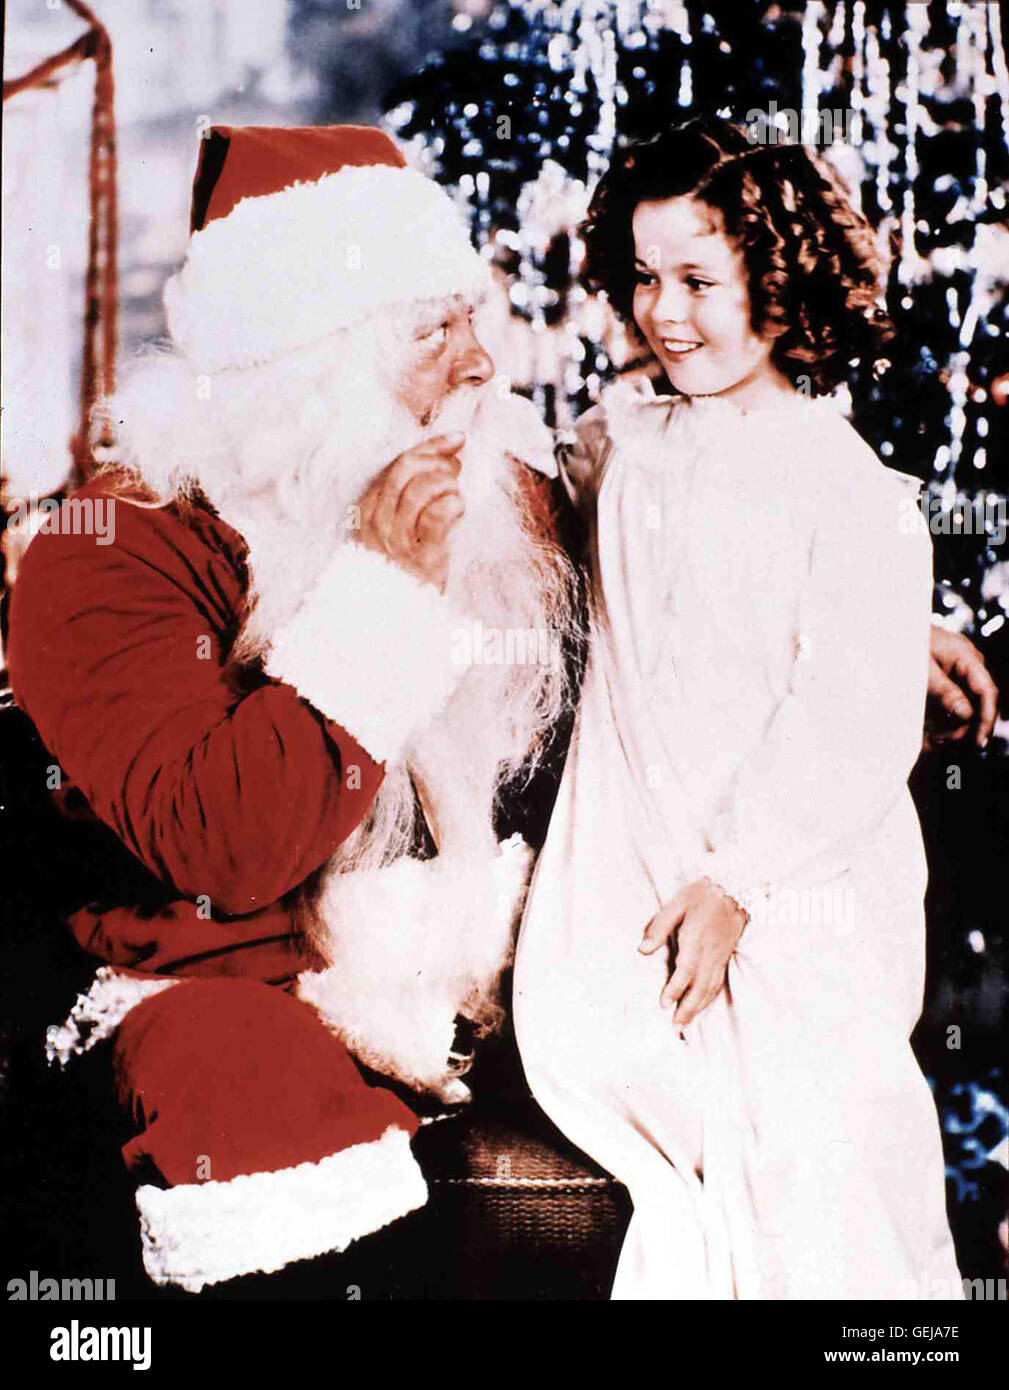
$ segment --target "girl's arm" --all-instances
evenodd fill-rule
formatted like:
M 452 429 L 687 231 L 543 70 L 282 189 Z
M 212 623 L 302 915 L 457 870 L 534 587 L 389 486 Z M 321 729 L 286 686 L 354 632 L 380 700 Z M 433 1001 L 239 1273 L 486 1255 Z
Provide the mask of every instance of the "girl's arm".
M 819 488 L 807 583 L 800 597 L 796 653 L 790 689 L 778 708 L 762 741 L 737 774 L 728 806 L 709 828 L 710 851 L 697 868 L 751 912 L 776 887 L 795 880 L 821 882 L 841 871 L 901 797 L 920 748 L 928 665 L 931 585 L 931 546 L 910 488 L 861 450 L 838 459 L 837 468 L 816 470 L 830 484 Z

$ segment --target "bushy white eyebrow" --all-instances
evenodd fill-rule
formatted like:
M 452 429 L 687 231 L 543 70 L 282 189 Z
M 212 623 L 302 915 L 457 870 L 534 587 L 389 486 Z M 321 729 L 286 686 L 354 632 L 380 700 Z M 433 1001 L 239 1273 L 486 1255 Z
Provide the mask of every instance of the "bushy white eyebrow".
M 436 328 L 447 318 L 458 312 L 467 310 L 471 313 L 487 301 L 487 291 L 482 291 L 476 296 L 453 295 L 440 299 L 423 301 L 410 306 L 407 311 L 410 328 L 415 333 L 423 329 Z

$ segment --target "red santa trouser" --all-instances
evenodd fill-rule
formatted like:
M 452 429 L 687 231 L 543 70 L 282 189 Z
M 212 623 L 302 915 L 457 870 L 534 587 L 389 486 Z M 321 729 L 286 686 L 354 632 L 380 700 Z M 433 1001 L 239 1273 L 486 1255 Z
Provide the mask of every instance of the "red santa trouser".
M 113 1055 L 118 1100 L 138 1132 L 122 1149 L 129 1170 L 149 1173 L 151 1164 L 165 1185 L 227 1180 L 242 1174 L 277 1170 L 320 1159 L 356 1144 L 378 1140 L 390 1124 L 414 1133 L 419 1122 L 407 1106 L 388 1090 L 367 1083 L 340 1041 L 324 1027 L 311 1007 L 278 988 L 248 979 L 218 978 L 185 981 L 137 1005 L 121 1023 Z
M 138 1192 L 146 1269 L 158 1283 L 177 1283 L 190 1289 L 252 1271 L 277 1269 L 290 1261 L 341 1248 L 422 1204 L 427 1192 L 408 1144 L 420 1121 L 392 1092 L 367 1082 L 340 1041 L 325 1028 L 311 1007 L 276 987 L 248 979 L 216 978 L 183 981 L 133 1007 L 120 1025 L 112 1054 L 117 1098 L 136 1134 L 122 1147 L 127 1166 L 145 1185 Z

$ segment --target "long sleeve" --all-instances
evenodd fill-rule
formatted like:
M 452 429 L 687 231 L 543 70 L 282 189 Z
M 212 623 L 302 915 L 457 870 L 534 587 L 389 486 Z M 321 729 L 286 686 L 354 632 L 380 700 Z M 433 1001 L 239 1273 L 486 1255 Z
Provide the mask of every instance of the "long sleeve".
M 931 549 L 910 488 L 861 449 L 839 460 L 838 470 L 817 469 L 817 477 L 831 479 L 810 501 L 816 516 L 807 581 L 799 597 L 795 660 L 789 690 L 775 712 L 758 747 L 737 771 L 727 804 L 708 830 L 711 849 L 698 869 L 752 909 L 773 887 L 810 873 L 818 880 L 843 868 L 866 835 L 872 834 L 903 794 L 920 747 L 927 674 L 931 585 Z
M 102 545 L 85 535 L 38 535 L 29 548 L 11 603 L 10 667 L 15 694 L 36 725 L 48 749 L 102 818 L 149 869 L 186 897 L 208 896 L 214 915 L 251 913 L 276 901 L 322 864 L 363 819 L 384 776 L 381 766 L 341 725 L 317 712 L 288 685 L 265 681 L 249 692 L 233 688 L 223 659 L 234 637 L 240 585 L 222 551 L 170 514 L 118 504 L 115 544 Z

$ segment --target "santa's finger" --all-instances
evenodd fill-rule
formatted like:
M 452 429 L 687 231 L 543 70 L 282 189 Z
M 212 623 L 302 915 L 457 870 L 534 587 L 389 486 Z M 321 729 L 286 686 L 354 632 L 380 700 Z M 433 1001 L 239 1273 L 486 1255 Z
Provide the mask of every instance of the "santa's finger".
M 377 501 L 376 495 L 369 489 L 361 498 L 357 506 L 356 524 L 348 521 L 348 529 L 359 531 L 364 534 L 373 533 L 374 529 L 374 517 Z M 348 509 L 348 517 L 354 516 L 353 509 Z
M 397 510 L 402 487 L 396 484 L 391 474 L 387 473 L 375 483 L 370 491 L 371 515 L 371 528 L 385 551 L 391 554 L 394 548 Z
M 418 541 L 436 542 L 442 540 L 465 513 L 465 505 L 457 493 L 448 493 L 435 498 L 421 510 L 416 523 L 415 534 Z
M 386 471 L 386 477 L 390 485 L 400 490 L 416 473 L 426 471 L 436 462 L 458 476 L 462 465 L 458 453 L 466 437 L 460 432 L 450 435 L 436 436 L 406 451 L 393 460 Z
M 416 446 L 414 452 L 428 452 L 450 456 L 456 456 L 465 443 L 465 434 L 461 431 L 453 431 L 448 433 L 432 436 Z
M 415 531 L 421 512 L 437 499 L 449 496 L 460 497 L 456 478 L 446 470 L 434 469 L 415 476 L 401 492 L 395 516 L 395 524 L 411 536 Z
M 969 720 L 973 712 L 972 705 L 961 687 L 947 676 L 939 667 L 931 673 L 931 692 L 948 714 L 960 720 Z
M 456 458 L 411 449 L 395 460 L 375 479 L 369 491 L 374 494 L 376 510 L 376 521 L 379 527 L 386 530 L 392 525 L 404 491 L 414 479 L 426 474 L 439 471 L 457 477 L 461 465 Z
M 362 506 L 362 524 L 378 544 L 379 548 L 389 556 L 394 556 L 398 553 L 396 531 L 396 497 L 390 494 L 389 489 L 377 489 Z M 367 523 L 364 522 L 364 516 L 368 517 Z
M 981 747 L 986 744 L 991 735 L 998 712 L 998 688 L 983 664 L 979 663 L 970 668 L 967 679 L 971 689 L 980 701 L 976 734 L 976 741 Z
M 414 529 L 419 510 L 438 493 L 456 487 L 455 475 L 430 457 L 412 460 L 412 467 L 398 474 L 389 474 L 377 491 L 373 524 L 389 553 L 402 553 L 409 550 L 415 543 Z

